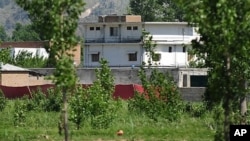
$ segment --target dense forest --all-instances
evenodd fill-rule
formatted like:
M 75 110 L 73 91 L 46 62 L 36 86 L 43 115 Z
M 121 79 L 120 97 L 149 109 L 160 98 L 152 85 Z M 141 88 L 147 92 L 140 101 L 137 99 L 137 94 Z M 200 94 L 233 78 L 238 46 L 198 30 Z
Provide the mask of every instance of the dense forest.
M 129 0 L 84 0 L 86 4 L 85 8 L 86 12 L 83 11 L 83 14 L 81 18 L 81 21 L 96 21 L 98 15 L 104 15 L 116 13 L 117 14 L 123 14 L 127 13 L 127 11 L 129 4 Z M 30 23 L 29 17 L 28 17 L 27 13 L 18 6 L 15 2 L 15 0 L 0 0 L 0 26 L 3 26 L 7 33 L 8 34 L 10 35 L 15 28 L 17 23 L 26 24 Z

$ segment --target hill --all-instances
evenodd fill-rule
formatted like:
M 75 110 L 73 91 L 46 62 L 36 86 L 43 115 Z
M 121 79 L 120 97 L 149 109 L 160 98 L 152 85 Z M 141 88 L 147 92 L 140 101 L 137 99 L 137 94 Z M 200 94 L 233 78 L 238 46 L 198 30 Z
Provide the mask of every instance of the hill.
M 84 0 L 86 4 L 85 9 L 82 14 L 80 20 L 83 21 L 88 21 L 88 22 L 97 20 L 97 16 L 101 15 L 116 14 L 126 14 L 129 2 L 129 0 Z M 0 0 L 0 25 L 4 26 L 6 31 L 9 35 L 11 34 L 16 24 L 17 23 L 26 24 L 30 23 L 30 21 L 27 13 L 15 3 L 15 0 Z

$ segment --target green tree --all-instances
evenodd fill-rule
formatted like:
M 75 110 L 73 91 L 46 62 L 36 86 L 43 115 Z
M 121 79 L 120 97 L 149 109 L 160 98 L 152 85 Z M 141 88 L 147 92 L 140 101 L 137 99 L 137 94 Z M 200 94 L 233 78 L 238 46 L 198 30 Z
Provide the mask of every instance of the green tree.
M 75 32 L 78 25 L 78 20 L 80 15 L 83 10 L 84 4 L 83 0 L 30 0 L 16 0 L 17 4 L 24 8 L 28 12 L 31 19 L 36 28 L 40 30 L 41 35 L 50 42 L 50 46 L 45 47 L 50 54 L 50 58 L 53 59 L 56 65 L 56 69 L 54 73 L 52 78 L 55 84 L 62 90 L 63 96 L 63 108 L 62 112 L 63 118 L 63 125 L 65 136 L 65 141 L 69 141 L 68 125 L 67 104 L 68 94 L 72 92 L 75 88 L 77 80 L 75 67 L 72 59 L 73 55 L 68 52 L 71 50 L 78 44 Z
M 41 40 L 38 33 L 34 30 L 32 25 L 23 25 L 19 23 L 17 23 L 14 30 L 12 34 L 12 41 L 37 41 Z
M 3 26 L 0 26 L 0 41 L 7 41 L 9 37 L 8 36 Z
M 183 19 L 183 13 L 181 7 L 178 7 L 176 4 L 175 0 L 130 0 L 129 7 L 130 5 L 130 9 L 129 13 L 132 14 L 141 15 L 143 21 L 177 21 L 175 20 L 182 21 Z
M 249 91 L 246 86 L 250 77 L 250 58 L 249 54 L 250 50 L 250 42 L 248 38 L 250 34 L 249 12 L 250 6 L 250 1 L 229 0 L 231 1 L 223 0 L 202 0 L 204 1 L 197 0 L 190 2 L 184 0 L 180 0 L 180 4 L 184 5 L 187 20 L 194 26 L 199 26 L 198 31 L 201 35 L 201 38 L 193 41 L 193 47 L 199 57 L 205 61 L 205 65 L 210 68 L 208 75 L 208 86 L 205 98 L 208 102 L 209 105 L 217 105 L 221 103 L 224 110 L 223 116 L 224 126 L 222 132 L 216 132 L 221 134 L 216 136 L 215 140 L 217 141 L 221 140 L 230 141 L 229 130 L 229 124 L 245 124 L 246 118 L 246 96 Z M 235 112 L 241 118 L 237 120 L 233 119 Z

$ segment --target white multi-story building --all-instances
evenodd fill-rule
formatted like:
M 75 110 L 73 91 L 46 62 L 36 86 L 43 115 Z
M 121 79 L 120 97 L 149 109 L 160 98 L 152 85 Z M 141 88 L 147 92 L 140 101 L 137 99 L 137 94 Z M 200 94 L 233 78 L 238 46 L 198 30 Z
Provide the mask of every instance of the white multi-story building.
M 147 54 L 143 46 L 142 39 L 142 31 L 144 30 L 148 32 L 152 35 L 152 39 L 157 45 L 154 52 L 158 55 L 157 60 L 159 66 L 166 67 L 184 67 L 188 65 L 188 56 L 187 51 L 191 44 L 191 40 L 197 38 L 198 36 L 193 27 L 188 26 L 188 23 L 184 22 L 141 22 L 141 16 L 135 15 L 125 15 L 121 16 L 113 15 L 107 16 L 99 16 L 98 22 L 94 23 L 83 23 L 84 31 L 84 39 L 85 39 L 83 55 L 84 56 L 83 67 L 91 67 L 100 66 L 99 62 L 100 58 L 104 58 L 108 60 L 110 66 L 117 67 L 140 66 L 143 62 L 147 62 L 148 58 Z

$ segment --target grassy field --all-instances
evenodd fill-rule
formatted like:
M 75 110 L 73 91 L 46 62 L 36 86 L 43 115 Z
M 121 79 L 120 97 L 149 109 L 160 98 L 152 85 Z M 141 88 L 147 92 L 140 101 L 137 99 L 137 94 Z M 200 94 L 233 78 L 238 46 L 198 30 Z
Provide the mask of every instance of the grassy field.
M 199 118 L 195 118 L 186 113 L 182 115 L 181 121 L 171 122 L 161 119 L 157 122 L 151 120 L 143 115 L 137 115 L 128 111 L 127 108 L 126 102 L 123 102 L 122 106 L 121 106 L 118 118 L 114 121 L 111 127 L 107 129 L 98 130 L 92 129 L 88 122 L 83 123 L 81 130 L 76 130 L 76 127 L 73 123 L 69 122 L 70 138 L 71 141 L 209 141 L 213 140 L 213 138 L 215 131 L 213 128 L 213 120 L 210 114 L 208 113 L 204 116 Z M 8 99 L 7 106 L 4 110 L 0 112 L 0 141 L 61 141 L 64 139 L 64 135 L 59 135 L 58 130 L 59 113 L 53 112 L 34 112 L 36 111 L 27 112 L 25 121 L 22 125 L 14 126 L 14 107 L 13 109 L 14 102 L 9 100 Z M 124 132 L 123 136 L 117 136 L 115 132 L 121 128 Z

